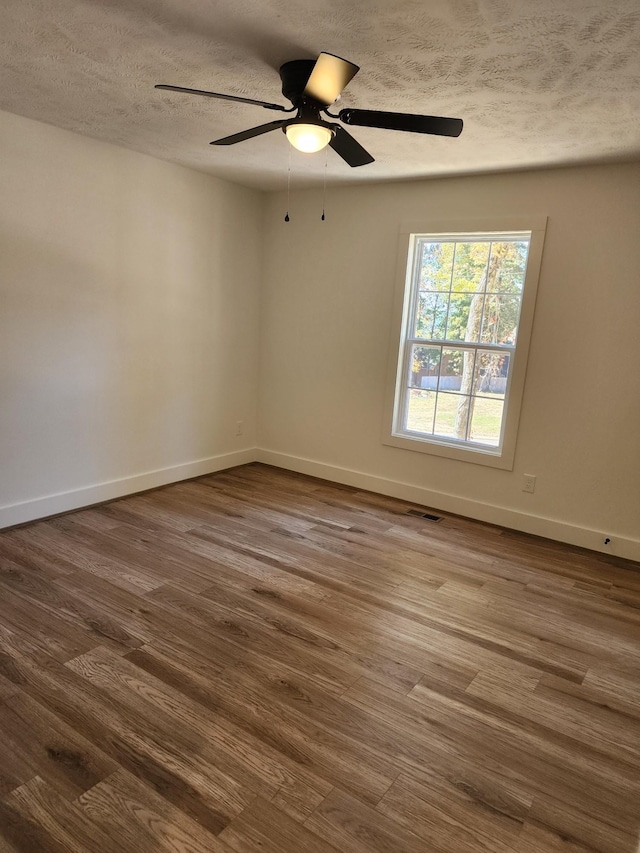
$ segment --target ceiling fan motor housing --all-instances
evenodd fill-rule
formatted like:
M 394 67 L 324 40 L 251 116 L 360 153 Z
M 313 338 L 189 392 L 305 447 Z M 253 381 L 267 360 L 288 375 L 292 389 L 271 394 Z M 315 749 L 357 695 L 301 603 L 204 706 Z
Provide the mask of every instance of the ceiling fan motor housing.
M 293 60 L 282 65 L 279 70 L 280 77 L 282 81 L 282 94 L 296 106 L 302 101 L 304 90 L 315 65 L 316 60 Z

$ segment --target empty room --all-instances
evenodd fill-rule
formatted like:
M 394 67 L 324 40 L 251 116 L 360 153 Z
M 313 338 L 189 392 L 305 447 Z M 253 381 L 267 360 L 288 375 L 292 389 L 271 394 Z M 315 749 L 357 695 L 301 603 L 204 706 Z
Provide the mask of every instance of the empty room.
M 0 9 L 0 853 L 637 853 L 640 841 L 640 11 L 636 0 L 399 0 L 395 3 L 285 0 L 5 0 Z

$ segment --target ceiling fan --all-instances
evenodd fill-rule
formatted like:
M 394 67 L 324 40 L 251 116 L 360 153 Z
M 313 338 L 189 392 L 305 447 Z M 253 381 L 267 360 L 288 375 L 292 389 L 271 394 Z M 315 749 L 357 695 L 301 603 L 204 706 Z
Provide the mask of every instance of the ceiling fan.
M 290 108 L 254 99 L 158 83 L 155 88 L 256 105 L 267 109 L 288 113 L 297 112 L 295 117 L 273 121 L 214 141 L 211 145 L 232 145 L 281 128 L 291 144 L 300 151 L 311 153 L 318 151 L 328 145 L 352 168 L 374 162 L 374 158 L 339 123 L 324 121 L 321 113 L 348 125 L 370 127 L 455 137 L 460 135 L 463 125 L 462 119 L 347 108 L 335 114 L 326 109 L 339 99 L 342 91 L 359 71 L 358 66 L 337 56 L 324 52 L 315 60 L 293 60 L 282 65 L 279 70 L 283 95 L 294 105 Z

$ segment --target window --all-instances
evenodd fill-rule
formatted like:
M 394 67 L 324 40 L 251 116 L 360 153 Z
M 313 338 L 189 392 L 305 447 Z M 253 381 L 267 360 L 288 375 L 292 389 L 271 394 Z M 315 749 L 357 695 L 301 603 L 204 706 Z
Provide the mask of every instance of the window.
M 543 235 L 543 228 L 426 230 L 403 235 L 402 315 L 398 347 L 394 347 L 392 423 L 386 443 L 505 468 L 512 468 Z

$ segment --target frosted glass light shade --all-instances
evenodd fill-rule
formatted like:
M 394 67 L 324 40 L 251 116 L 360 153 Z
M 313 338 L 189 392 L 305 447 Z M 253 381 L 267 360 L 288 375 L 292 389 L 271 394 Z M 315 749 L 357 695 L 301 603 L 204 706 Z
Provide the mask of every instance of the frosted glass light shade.
M 286 129 L 286 135 L 288 140 L 297 150 L 307 153 L 313 153 L 321 150 L 329 143 L 332 137 L 331 131 L 327 128 L 322 126 L 311 124 L 300 124 L 289 125 Z

